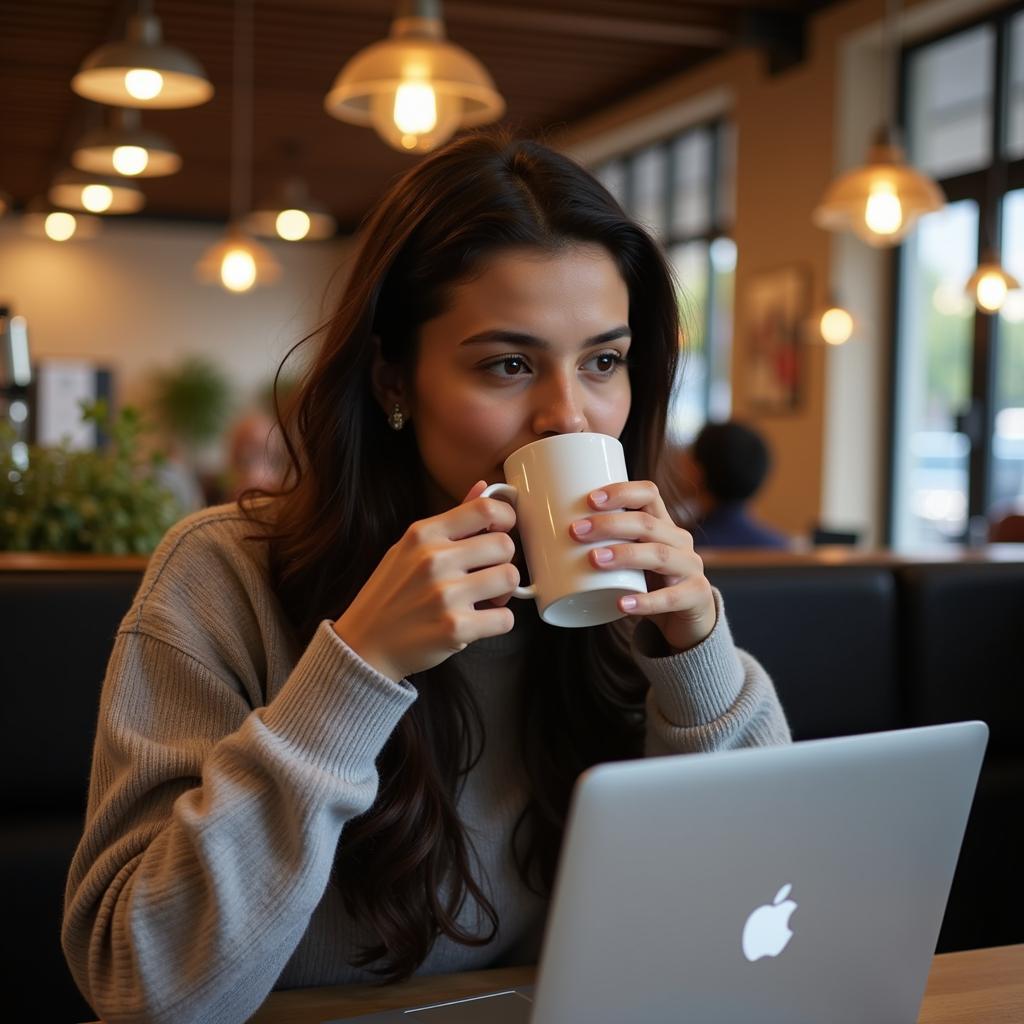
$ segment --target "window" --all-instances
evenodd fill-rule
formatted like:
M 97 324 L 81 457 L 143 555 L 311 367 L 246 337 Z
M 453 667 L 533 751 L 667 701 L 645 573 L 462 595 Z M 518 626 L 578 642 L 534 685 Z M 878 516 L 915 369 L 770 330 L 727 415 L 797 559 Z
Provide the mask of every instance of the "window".
M 693 127 L 674 137 L 613 159 L 595 168 L 596 175 L 630 215 L 649 230 L 663 246 L 677 280 L 684 329 L 682 369 L 669 415 L 668 434 L 670 442 L 682 443 L 690 439 L 707 419 L 728 419 L 731 405 L 730 367 L 736 246 L 729 236 L 734 212 L 734 131 L 726 121 Z
M 983 538 L 988 520 L 1006 503 L 1024 499 L 1024 292 L 1012 292 L 998 317 L 978 313 L 964 286 L 987 250 L 999 251 L 1005 268 L 1024 282 L 1024 11 L 1000 12 L 974 25 L 904 51 L 905 119 L 910 162 L 936 177 L 949 200 L 943 209 L 923 218 L 899 253 L 889 537 L 894 547 L 904 549 Z

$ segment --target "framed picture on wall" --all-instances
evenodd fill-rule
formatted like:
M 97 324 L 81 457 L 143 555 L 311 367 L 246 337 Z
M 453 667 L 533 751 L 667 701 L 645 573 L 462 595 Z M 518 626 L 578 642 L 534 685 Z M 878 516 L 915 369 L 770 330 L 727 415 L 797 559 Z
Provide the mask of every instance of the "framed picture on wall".
M 764 413 L 783 413 L 796 409 L 800 398 L 802 371 L 801 341 L 804 323 L 809 313 L 809 275 L 805 267 L 792 265 L 755 275 L 748 284 L 746 298 L 746 343 L 743 363 L 747 401 L 752 408 Z

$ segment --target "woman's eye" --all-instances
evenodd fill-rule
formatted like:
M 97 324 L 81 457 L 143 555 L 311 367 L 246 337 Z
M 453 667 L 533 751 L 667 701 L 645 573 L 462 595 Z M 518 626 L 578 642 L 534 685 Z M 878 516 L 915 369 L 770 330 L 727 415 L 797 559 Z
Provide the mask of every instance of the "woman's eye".
M 625 357 L 619 353 L 614 351 L 609 351 L 595 356 L 589 361 L 600 374 L 609 375 L 614 372 L 621 366 L 625 364 Z
M 493 372 L 500 376 L 517 376 L 529 371 L 525 359 L 519 356 L 507 356 L 489 364 L 485 367 L 488 371 Z

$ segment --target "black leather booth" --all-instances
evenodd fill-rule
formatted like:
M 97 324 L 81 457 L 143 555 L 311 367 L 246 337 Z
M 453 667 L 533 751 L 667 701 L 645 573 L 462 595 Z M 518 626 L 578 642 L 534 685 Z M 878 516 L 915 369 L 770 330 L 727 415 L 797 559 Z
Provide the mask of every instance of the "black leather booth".
M 1024 901 L 1018 828 L 1024 809 L 1024 564 L 802 564 L 797 558 L 791 565 L 711 565 L 707 574 L 722 591 L 736 642 L 757 656 L 772 675 L 798 740 L 978 717 L 988 721 L 993 734 L 939 943 L 939 951 L 1024 941 Z M 6 1006 L 14 1019 L 40 1019 L 39 979 L 44 979 L 47 1021 L 89 1020 L 94 1016 L 75 989 L 60 952 L 59 928 L 66 869 L 80 833 L 100 686 L 117 626 L 141 578 L 137 572 L 0 571 L 0 678 L 4 685 L 4 743 L 0 749 L 0 864 L 9 894 L 0 955 L 7 979 Z

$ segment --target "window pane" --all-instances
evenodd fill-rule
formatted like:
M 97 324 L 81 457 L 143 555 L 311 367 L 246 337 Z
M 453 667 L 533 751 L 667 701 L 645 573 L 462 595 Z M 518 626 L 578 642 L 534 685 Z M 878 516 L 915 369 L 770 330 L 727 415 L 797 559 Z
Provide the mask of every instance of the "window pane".
M 706 347 L 706 313 L 709 297 L 709 256 L 707 242 L 697 241 L 673 247 L 669 252 L 669 258 L 676 275 L 684 336 L 680 364 L 680 377 L 677 381 L 673 403 L 669 413 L 667 434 L 670 443 L 685 443 L 692 439 L 706 418 L 708 367 Z
M 633 191 L 632 214 L 635 219 L 651 231 L 659 238 L 665 238 L 666 194 L 666 149 L 659 145 L 650 147 L 637 153 L 633 166 Z
M 900 550 L 959 540 L 965 532 L 967 517 L 969 438 L 956 430 L 956 417 L 969 406 L 973 308 L 963 286 L 975 267 L 978 224 L 977 204 L 965 199 L 922 218 L 902 253 L 898 367 L 897 374 L 894 546 Z
M 594 175 L 615 198 L 621 206 L 625 206 L 626 190 L 626 181 L 625 166 L 622 161 L 614 160 L 600 166 L 594 170 Z
M 709 346 L 710 378 L 708 397 L 707 419 L 717 421 L 729 419 L 731 410 L 731 355 L 733 331 L 733 314 L 735 275 L 737 252 L 735 243 L 727 237 L 718 237 L 711 243 L 710 256 L 712 280 L 710 310 L 710 342 Z
M 673 158 L 673 203 L 671 229 L 674 236 L 699 234 L 709 230 L 711 222 L 711 205 L 710 182 L 712 143 L 711 131 L 708 127 L 688 131 L 672 142 Z
M 1009 506 L 1016 499 L 1024 499 L 1024 291 L 1016 290 L 1009 293 L 1000 314 L 997 334 L 995 416 L 992 449 L 991 501 L 997 516 L 1000 506 Z M 1019 280 L 1024 282 L 1024 190 L 1016 190 L 1005 195 L 1003 210 L 1003 263 L 1007 270 Z
M 912 162 L 921 169 L 939 178 L 970 171 L 986 166 L 991 160 L 991 107 L 995 33 L 990 25 L 983 26 L 949 37 L 913 53 L 909 61 L 908 100 L 909 148 Z
M 1008 113 L 1006 143 L 1007 154 L 1012 158 L 1024 157 L 1024 13 L 1020 13 L 1012 21 L 1010 27 L 1010 43 L 1008 103 Z

